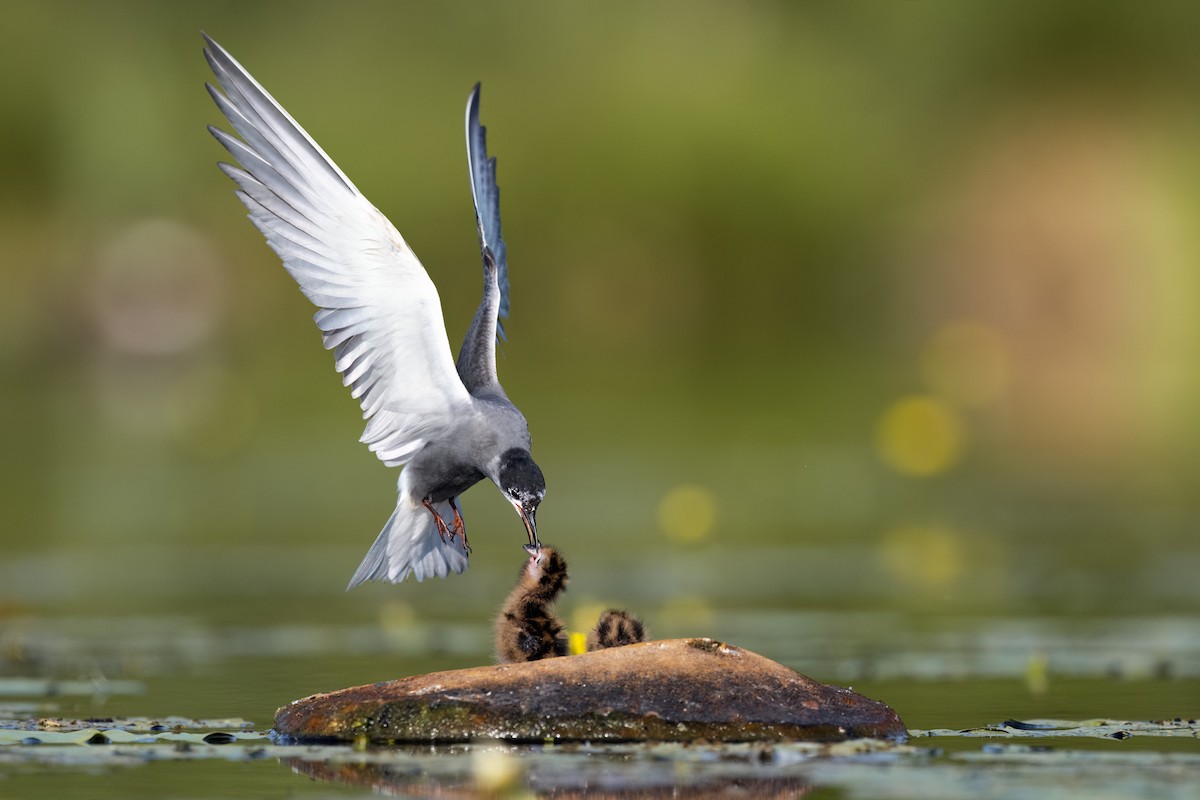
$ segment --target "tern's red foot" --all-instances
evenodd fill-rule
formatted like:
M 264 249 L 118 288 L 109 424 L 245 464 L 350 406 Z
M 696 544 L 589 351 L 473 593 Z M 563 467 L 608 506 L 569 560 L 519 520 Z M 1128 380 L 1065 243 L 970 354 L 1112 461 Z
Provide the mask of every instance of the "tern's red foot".
M 452 522 L 452 528 L 450 532 L 450 537 L 457 535 L 461 537 L 464 550 L 469 554 L 471 551 L 467 538 L 465 527 L 465 522 L 457 506 L 453 497 L 448 499 L 450 507 L 454 510 L 454 518 Z
M 454 534 L 441 516 L 428 499 L 423 500 L 424 507 L 430 512 L 433 517 L 437 531 L 442 542 L 446 543 L 448 535 L 452 540 Z M 456 508 L 456 526 L 461 523 L 461 518 L 458 514 Z

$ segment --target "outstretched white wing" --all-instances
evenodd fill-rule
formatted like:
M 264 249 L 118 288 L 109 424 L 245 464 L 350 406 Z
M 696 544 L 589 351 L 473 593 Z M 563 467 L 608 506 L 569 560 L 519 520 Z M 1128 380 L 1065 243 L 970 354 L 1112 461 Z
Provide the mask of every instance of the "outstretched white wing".
M 208 85 L 209 92 L 242 141 L 210 126 L 209 130 L 242 166 L 219 165 L 238 185 L 237 195 L 249 210 L 249 216 L 307 297 L 320 308 L 314 318 L 323 335 L 325 347 L 335 352 L 336 368 L 361 405 L 367 425 L 361 439 L 390 467 L 406 463 L 427 441 L 448 426 L 456 410 L 469 404 L 470 396 L 456 372 L 445 329 L 438 293 L 427 273 L 394 226 L 362 194 L 294 120 L 221 46 L 207 36 L 205 55 L 225 95 Z

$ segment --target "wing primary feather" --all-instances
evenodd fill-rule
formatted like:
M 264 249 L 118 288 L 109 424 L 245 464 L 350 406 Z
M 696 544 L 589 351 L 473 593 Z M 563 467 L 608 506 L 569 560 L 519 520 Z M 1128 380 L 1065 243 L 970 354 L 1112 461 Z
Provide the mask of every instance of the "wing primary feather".
M 218 167 L 239 186 L 241 190 L 252 198 L 264 208 L 284 222 L 311 237 L 323 236 L 324 231 L 285 200 L 245 171 L 224 163 L 219 163 Z
M 235 90 L 227 89 L 229 97 L 222 95 L 210 84 L 205 84 L 222 114 L 227 118 L 234 129 L 265 161 L 298 191 L 305 195 L 309 202 L 319 202 L 319 198 L 308 179 L 302 173 L 279 149 L 270 136 L 243 112 L 242 108 L 234 104 L 230 99 L 240 97 Z
M 260 114 L 270 116 L 280 129 L 292 134 L 291 143 L 297 148 L 305 151 L 324 168 L 326 172 L 355 194 L 361 194 L 351 181 L 324 151 L 241 65 L 237 60 L 207 34 L 202 34 L 208 46 L 205 53 L 219 81 L 223 73 Z
M 237 169 L 223 162 L 217 164 L 227 176 L 240 183 L 244 179 L 248 179 L 268 190 L 291 209 L 294 214 L 303 219 L 306 225 L 316 231 L 323 231 L 319 222 L 319 214 L 314 211 L 310 202 L 253 150 L 224 132 L 210 126 L 210 130 L 214 136 L 240 164 L 243 169 Z

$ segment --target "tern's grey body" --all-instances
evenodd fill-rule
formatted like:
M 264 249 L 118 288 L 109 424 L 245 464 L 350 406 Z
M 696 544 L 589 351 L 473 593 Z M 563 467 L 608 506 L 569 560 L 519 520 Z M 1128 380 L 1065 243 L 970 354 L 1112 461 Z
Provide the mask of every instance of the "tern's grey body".
M 509 308 L 506 250 L 501 234 L 494 159 L 487 159 L 485 132 L 478 122 L 478 84 L 467 105 L 468 164 L 483 262 L 484 294 L 456 361 L 452 360 L 436 288 L 400 234 L 270 95 L 220 46 L 207 37 L 206 56 L 225 95 L 208 86 L 213 98 L 242 141 L 210 126 L 212 133 L 242 166 L 220 165 L 239 187 L 237 194 L 249 211 L 249 216 L 306 295 L 319 308 L 314 318 L 346 384 L 360 404 L 367 424 L 361 439 L 388 466 L 406 465 L 399 478 L 396 508 L 351 580 L 350 588 L 366 580 L 400 581 L 412 573 L 418 580 L 465 570 L 469 552 L 457 496 L 485 477 L 494 482 L 522 517 L 530 543 L 537 543 L 535 512 L 546 490 L 542 474 L 530 455 L 530 437 L 525 419 L 504 393 L 496 374 L 495 343 Z

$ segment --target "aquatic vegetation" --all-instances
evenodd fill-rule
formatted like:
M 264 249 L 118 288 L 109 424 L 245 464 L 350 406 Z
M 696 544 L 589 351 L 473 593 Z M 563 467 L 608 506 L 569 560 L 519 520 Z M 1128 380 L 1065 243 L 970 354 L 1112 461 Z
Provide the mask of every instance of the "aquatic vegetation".
M 76 719 L 45 718 L 24 720 L 0 719 L 0 745 L 61 745 L 150 744 L 169 742 L 216 744 L 227 744 L 240 741 L 261 741 L 269 738 L 269 734 L 252 731 L 252 723 L 240 719 L 196 720 L 179 717 L 132 718 L 98 718 Z
M 486 740 L 454 746 L 360 747 L 345 744 L 286 745 L 241 719 L 192 720 L 172 716 L 164 718 L 0 720 L 0 771 L 17 764 L 72 772 L 87 780 L 94 768 L 130 768 L 160 762 L 262 762 L 264 771 L 284 764 L 290 771 L 322 782 L 375 788 L 399 795 L 425 795 L 450 786 L 465 793 L 503 791 L 523 796 L 576 790 L 582 796 L 652 796 L 674 786 L 715 794 L 732 789 L 762 797 L 794 797 L 814 787 L 836 787 L 851 797 L 913 798 L 935 796 L 978 796 L 980 786 L 996 796 L 1032 791 L 1044 797 L 1071 797 L 1073 792 L 1101 798 L 1137 796 L 1188 797 L 1200 775 L 1200 752 L 1150 752 L 1131 750 L 1118 731 L 1137 736 L 1197 736 L 1196 720 L 1011 720 L 975 729 L 914 731 L 910 742 L 864 739 L 824 744 L 804 742 L 719 744 L 660 743 L 517 745 Z M 1053 736 L 1088 737 L 1104 745 L 1100 750 L 1048 747 L 1037 742 Z M 943 746 L 951 739 L 963 741 L 986 735 L 1008 739 L 957 753 Z M 279 771 L 280 787 L 296 787 L 290 774 Z
M 990 738 L 1025 738 L 1070 737 L 1125 739 L 1135 736 L 1152 736 L 1200 738 L 1200 725 L 1195 718 L 1185 719 L 1181 717 L 1170 720 L 1150 721 L 1126 721 L 1106 719 L 1075 721 L 1041 719 L 1025 720 L 1007 720 L 996 725 L 960 730 L 909 730 L 912 738 L 947 736 Z

